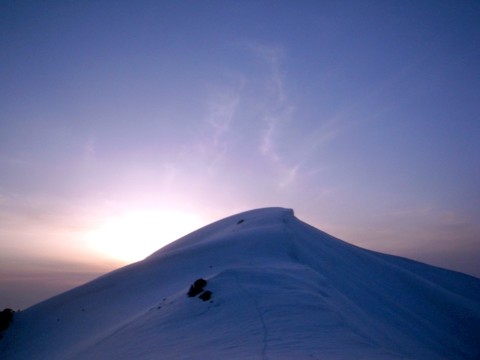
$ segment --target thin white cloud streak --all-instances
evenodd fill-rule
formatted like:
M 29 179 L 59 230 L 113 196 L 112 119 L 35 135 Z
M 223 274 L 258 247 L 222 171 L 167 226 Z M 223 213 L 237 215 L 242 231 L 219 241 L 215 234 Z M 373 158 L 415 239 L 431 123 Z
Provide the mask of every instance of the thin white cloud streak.
M 279 188 L 284 188 L 288 186 L 294 182 L 297 177 L 299 169 L 300 169 L 300 165 L 297 165 L 285 170 L 284 169 L 283 177 L 278 184 Z
M 209 104 L 208 116 L 206 120 L 207 124 L 210 125 L 213 131 L 212 140 L 214 148 L 226 148 L 226 141 L 223 141 L 223 137 L 227 134 L 231 126 L 231 124 L 234 118 L 237 107 L 240 100 L 239 95 L 231 92 L 232 91 L 227 91 L 216 94 L 210 101 Z
M 262 120 L 263 129 L 259 147 L 260 152 L 272 165 L 276 169 L 277 175 L 276 185 L 278 189 L 283 189 L 296 184 L 299 179 L 313 176 L 324 169 L 312 171 L 312 168 L 319 167 L 317 159 L 311 158 L 318 153 L 320 148 L 330 143 L 351 126 L 343 113 L 327 119 L 319 119 L 319 125 L 311 131 L 303 130 L 301 141 L 291 138 L 288 132 L 294 125 L 293 121 L 298 121 L 300 126 L 304 125 L 301 119 L 295 119 L 295 106 L 289 98 L 286 82 L 287 75 L 283 69 L 287 53 L 284 47 L 278 45 L 274 46 L 255 44 L 249 47 L 267 69 L 267 76 L 265 82 L 265 91 L 264 108 Z
M 342 118 L 335 117 L 333 118 L 323 120 L 319 120 L 319 125 L 315 128 L 304 135 L 302 142 L 298 144 L 297 151 L 299 159 L 300 159 L 298 165 L 303 166 L 308 163 L 309 172 L 312 174 L 317 174 L 326 170 L 320 166 L 318 159 L 318 155 L 322 148 L 329 145 L 349 128 L 348 124 L 342 120 Z
M 267 78 L 266 83 L 266 96 L 264 114 L 263 120 L 266 125 L 261 141 L 260 150 L 263 155 L 278 163 L 282 161 L 281 157 L 275 149 L 274 138 L 279 129 L 284 123 L 288 122 L 293 111 L 293 106 L 289 105 L 286 98 L 285 93 L 284 77 L 281 70 L 281 63 L 285 55 L 284 49 L 279 46 L 269 46 L 256 44 L 254 47 L 252 44 L 251 48 L 260 59 L 265 62 L 270 73 Z
M 258 44 L 251 44 L 250 48 L 260 61 L 266 65 L 268 73 L 265 82 L 266 94 L 265 92 L 264 107 L 262 121 L 264 126 L 259 146 L 259 151 L 276 169 L 278 178 L 276 184 L 278 188 L 284 188 L 295 182 L 300 168 L 300 164 L 290 165 L 285 157 L 278 148 L 278 139 L 282 138 L 285 126 L 291 122 L 294 111 L 294 107 L 289 100 L 286 94 L 285 85 L 285 76 L 283 72 L 282 66 L 285 56 L 285 49 L 281 46 L 270 46 Z
M 285 92 L 283 68 L 282 65 L 286 56 L 286 52 L 284 47 L 280 45 L 264 45 L 256 43 L 258 44 L 250 44 L 250 48 L 253 52 L 267 67 L 270 74 L 268 78 L 267 85 L 268 90 L 278 104 L 282 105 L 286 103 L 287 99 Z
M 377 105 L 369 107 L 369 114 L 364 114 L 363 108 L 369 104 L 382 104 L 379 100 L 383 94 L 391 90 L 403 79 L 409 75 L 429 57 L 432 55 L 434 49 L 431 47 L 416 57 L 409 63 L 395 72 L 389 77 L 380 82 L 357 97 L 345 103 L 342 108 L 338 110 L 336 114 L 326 119 L 318 119 L 319 126 L 305 135 L 304 141 L 300 145 L 299 158 L 302 159 L 297 166 L 301 166 L 310 160 L 312 156 L 316 155 L 322 147 L 327 145 L 351 129 L 364 123 L 378 120 L 385 113 L 392 111 L 392 109 Z M 285 90 L 281 78 L 281 73 L 276 71 L 275 81 L 271 82 L 278 85 L 277 91 L 283 101 L 286 101 Z M 280 57 L 274 58 L 275 51 L 265 49 L 260 51 L 265 57 L 270 56 L 270 63 L 278 69 Z M 284 52 L 278 52 L 277 55 L 284 55 Z M 347 65 L 343 64 L 338 67 L 347 66 Z M 274 147 L 270 143 L 269 147 Z M 371 111 L 375 108 L 375 112 Z
M 256 143 L 256 150 L 267 162 L 270 168 L 274 188 L 280 191 L 298 184 L 298 180 L 306 176 L 310 178 L 324 169 L 312 171 L 312 167 L 319 168 L 318 164 L 314 165 L 309 163 L 313 160 L 317 164 L 317 159 L 312 159 L 320 147 L 330 142 L 340 134 L 347 127 L 341 116 L 321 121 L 317 128 L 302 136 L 302 141 L 290 137 L 289 131 L 294 125 L 295 107 L 288 95 L 285 72 L 283 66 L 286 56 L 285 48 L 279 45 L 267 45 L 256 43 L 249 43 L 246 47 L 249 52 L 257 61 L 258 68 L 262 71 L 256 76 L 233 73 L 234 82 L 230 73 L 230 83 L 212 86 L 207 98 L 206 111 L 203 121 L 202 135 L 199 144 L 199 161 L 203 163 L 209 175 L 215 175 L 224 164 L 224 159 L 235 153 L 241 139 Z M 245 134 L 245 127 L 241 122 L 251 123 L 247 127 L 251 133 Z
M 409 76 L 434 53 L 434 45 L 419 54 L 408 63 L 395 71 L 389 76 L 376 83 L 372 86 L 348 101 L 329 119 L 322 119 L 320 125 L 311 137 L 317 139 L 311 142 L 311 152 L 315 152 L 316 148 L 332 140 L 342 133 L 347 131 L 360 123 L 375 121 L 383 117 L 384 114 L 392 111 L 392 109 L 384 105 L 378 105 L 383 103 L 381 99 L 384 94 L 390 91 L 405 78 Z M 349 67 L 347 63 L 337 65 L 340 70 L 345 67 Z M 366 106 L 369 111 L 367 115 L 363 114 Z
M 215 86 L 211 91 L 207 103 L 207 113 L 204 120 L 206 127 L 206 135 L 202 137 L 199 147 L 202 154 L 207 157 L 207 168 L 210 173 L 214 173 L 219 163 L 225 156 L 228 152 L 232 142 L 231 129 L 236 118 L 237 110 L 241 100 L 241 91 L 244 80 L 240 78 L 237 85 L 233 85 Z

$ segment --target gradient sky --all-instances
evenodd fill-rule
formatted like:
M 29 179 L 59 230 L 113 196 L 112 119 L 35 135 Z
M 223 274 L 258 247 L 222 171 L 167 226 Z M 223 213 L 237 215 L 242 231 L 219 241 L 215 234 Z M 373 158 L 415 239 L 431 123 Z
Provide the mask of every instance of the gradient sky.
M 147 255 L 176 238 L 206 224 L 241 211 L 270 206 L 294 208 L 297 217 L 341 239 L 366 248 L 412 258 L 480 277 L 480 4 L 476 1 L 95 1 L 4 1 L 0 2 L 0 307 L 22 308 Z

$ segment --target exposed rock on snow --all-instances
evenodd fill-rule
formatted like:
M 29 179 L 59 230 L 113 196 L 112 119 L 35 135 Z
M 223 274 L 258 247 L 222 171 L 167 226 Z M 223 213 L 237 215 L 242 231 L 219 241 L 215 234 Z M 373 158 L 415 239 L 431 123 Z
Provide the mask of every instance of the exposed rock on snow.
M 195 284 L 191 285 L 189 290 L 187 294 L 190 297 L 194 297 L 198 295 L 204 291 L 204 289 L 203 289 L 206 285 L 207 284 L 206 280 L 202 279 L 198 279 L 193 283 Z
M 210 300 L 212 296 L 212 292 L 207 290 L 208 291 L 204 291 L 199 297 L 201 300 L 206 301 Z
M 480 279 L 397 257 L 374 252 L 350 245 L 306 224 L 294 217 L 292 210 L 276 208 L 254 210 L 226 218 L 201 229 L 159 250 L 146 259 L 103 276 L 91 282 L 43 302 L 17 314 L 13 323 L 0 344 L 0 358 L 7 360 L 32 359 L 200 359 L 204 358 L 253 359 L 480 359 Z M 200 273 L 207 281 L 195 296 L 215 295 L 212 301 L 194 301 L 185 294 L 191 290 L 188 285 Z
M 15 312 L 11 309 L 7 308 L 0 312 L 0 339 L 3 337 L 2 332 L 6 330 L 10 325 L 13 319 Z

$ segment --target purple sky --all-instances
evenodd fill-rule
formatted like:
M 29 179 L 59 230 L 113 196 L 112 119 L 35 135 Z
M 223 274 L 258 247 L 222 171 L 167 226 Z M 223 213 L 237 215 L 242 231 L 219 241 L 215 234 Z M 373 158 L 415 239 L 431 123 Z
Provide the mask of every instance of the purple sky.
M 189 231 L 239 211 L 268 206 L 292 207 L 300 219 L 353 244 L 480 276 L 480 4 L 474 1 L 12 1 L 0 2 L 0 307 L 22 308 L 122 265 L 141 258 Z

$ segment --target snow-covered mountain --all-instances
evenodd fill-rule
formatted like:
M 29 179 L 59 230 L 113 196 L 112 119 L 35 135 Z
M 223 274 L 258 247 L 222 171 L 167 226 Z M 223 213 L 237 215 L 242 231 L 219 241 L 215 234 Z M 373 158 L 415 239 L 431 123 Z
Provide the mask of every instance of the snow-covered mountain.
M 45 301 L 15 315 L 14 321 L 0 342 L 0 359 L 21 359 L 272 359 L 480 359 L 480 279 L 401 258 L 366 250 L 341 241 L 295 218 L 291 209 L 265 208 L 242 213 L 216 222 L 180 239 L 156 252 L 144 260 L 117 270 L 84 285 Z M 206 280 L 206 285 L 197 282 L 199 295 L 187 296 L 191 285 L 199 278 Z

